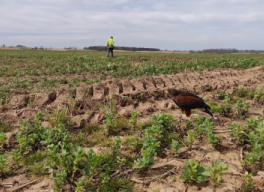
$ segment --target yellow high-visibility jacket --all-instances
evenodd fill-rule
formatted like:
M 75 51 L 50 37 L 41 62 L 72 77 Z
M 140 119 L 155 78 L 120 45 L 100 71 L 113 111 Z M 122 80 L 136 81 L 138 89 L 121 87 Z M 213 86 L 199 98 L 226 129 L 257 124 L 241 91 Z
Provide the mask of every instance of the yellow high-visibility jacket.
M 114 45 L 114 40 L 111 38 L 107 40 L 107 46 L 111 46 Z

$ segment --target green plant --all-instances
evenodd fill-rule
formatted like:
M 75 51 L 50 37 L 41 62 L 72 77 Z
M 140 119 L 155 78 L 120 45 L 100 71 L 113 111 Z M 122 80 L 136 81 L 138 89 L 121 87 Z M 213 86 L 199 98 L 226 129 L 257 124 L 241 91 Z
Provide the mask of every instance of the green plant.
M 263 88 L 264 90 L 263 86 L 262 88 L 258 88 L 255 92 L 254 97 L 253 95 L 254 101 L 254 103 L 258 102 L 259 104 L 263 104 L 264 102 L 264 92 Z
M 8 156 L 6 155 L 0 155 L 0 178 L 2 178 L 8 174 L 10 170 L 10 168 L 8 164 Z
M 57 109 L 55 109 L 53 113 L 53 118 L 48 112 L 47 110 L 46 112 L 46 116 L 49 122 L 54 126 L 58 126 L 60 124 L 69 126 L 70 124 L 71 126 L 71 119 L 67 117 L 68 111 L 68 107 L 63 107 L 61 110 Z
M 213 166 L 211 163 L 210 163 L 208 167 L 206 167 L 204 172 L 201 174 L 207 177 L 209 177 L 210 182 L 214 192 L 216 191 L 216 186 L 219 184 L 223 184 L 224 182 L 222 180 L 221 175 L 227 173 L 227 165 L 217 160 L 216 160 Z
M 231 130 L 231 135 L 236 139 L 238 143 L 244 143 L 247 138 L 243 128 L 242 125 L 235 123 L 230 123 L 229 126 Z
M 46 160 L 45 167 L 49 172 L 50 173 L 50 177 L 52 178 L 56 177 L 57 172 L 61 170 L 65 170 L 68 172 L 66 173 L 71 173 L 73 169 L 73 159 L 74 157 L 72 153 L 73 147 L 72 143 L 59 143 L 61 144 L 57 145 L 52 144 L 48 146 L 47 156 Z
M 106 120 L 105 118 L 104 123 L 107 129 L 107 134 L 108 136 L 112 135 L 114 131 L 116 128 L 116 120 L 114 118 L 113 113 L 107 112 L 106 115 Z
M 251 152 L 245 152 L 245 157 L 243 161 L 241 162 L 244 164 L 249 166 L 258 165 L 258 163 L 261 167 L 264 160 L 264 156 L 263 145 L 260 144 L 256 141 L 251 148 Z
M 75 111 L 76 102 L 74 98 L 72 97 L 70 97 L 69 100 L 69 112 L 72 117 L 74 115 L 76 110 Z
M 114 141 L 115 142 L 112 150 L 113 157 L 117 157 L 116 156 L 121 147 L 120 145 L 121 141 L 121 139 L 119 136 L 115 138 Z
M 248 133 L 255 130 L 259 123 L 261 123 L 263 120 L 263 118 L 259 116 L 258 116 L 254 118 L 251 117 L 247 119 L 246 120 L 247 125 L 246 125 L 245 129 L 247 132 Z
M 130 150 L 133 152 L 138 152 L 136 153 L 140 152 L 141 147 L 142 149 L 143 143 L 144 141 L 136 135 L 133 138 L 129 137 L 124 140 L 124 144 L 128 145 Z
M 7 132 L 12 130 L 12 127 L 11 126 L 4 123 L 0 122 L 0 132 Z
M 206 135 L 206 133 L 211 132 L 213 132 L 214 126 L 214 124 L 208 117 L 204 119 L 200 116 L 198 117 L 195 119 L 193 119 L 197 122 L 197 126 L 195 126 L 195 129 L 198 134 L 200 138 L 201 139 L 203 135 Z
M 221 144 L 223 140 L 223 136 L 219 135 L 217 137 L 214 133 L 213 135 L 213 132 L 208 132 L 207 135 L 207 137 L 209 141 L 213 146 L 214 148 L 218 148 Z
M 175 140 L 172 140 L 171 147 L 172 151 L 173 149 L 174 155 L 175 157 L 179 156 L 179 149 L 180 145 L 179 141 Z
M 133 111 L 132 115 L 131 113 L 131 117 L 129 121 L 129 122 L 134 130 L 135 131 L 137 124 L 137 115 L 138 117 L 137 111 Z
M 243 174 L 242 177 L 243 184 L 242 185 L 243 192 L 249 192 L 253 189 L 255 184 L 253 182 L 252 178 L 252 174 Z
M 66 170 L 59 170 L 56 172 L 56 176 L 54 178 L 55 183 L 54 183 L 52 187 L 54 191 L 54 192 L 58 192 L 56 191 L 60 192 L 62 191 L 62 187 L 65 183 L 66 182 L 67 174 Z
M 181 124 L 186 127 L 188 129 L 192 128 L 193 126 L 193 122 L 191 121 L 186 121 Z
M 14 165 L 18 165 L 18 162 L 19 160 L 22 156 L 21 151 L 17 149 L 16 150 L 12 150 L 10 153 L 11 157 L 12 157 L 13 163 Z
M 85 136 L 85 133 L 83 132 L 79 132 L 77 136 L 79 140 L 83 140 Z
M 78 192 L 85 192 L 86 191 L 85 186 L 85 180 L 86 180 L 85 176 L 84 176 L 80 178 L 74 183 L 76 184 L 75 191 Z
M 27 120 L 23 121 L 20 126 L 20 131 L 21 132 L 16 135 L 17 143 L 18 143 L 17 148 L 21 151 L 23 155 L 26 155 L 32 152 L 34 152 L 38 150 L 42 150 L 51 144 L 56 144 L 56 145 L 61 142 L 68 142 L 69 140 L 69 132 L 65 129 L 63 125 L 61 124 L 53 128 L 46 128 L 42 126 L 43 117 L 44 115 L 40 113 L 39 112 L 36 116 L 36 120 L 31 122 Z
M 173 116 L 170 114 L 156 114 L 152 116 L 152 120 L 151 123 L 152 123 L 151 127 L 147 127 L 144 131 L 145 136 L 148 137 L 152 137 L 157 139 L 163 141 L 166 136 L 166 133 L 169 131 L 174 127 L 172 121 L 173 123 Z
M 220 113 L 226 117 L 229 117 L 231 115 L 232 107 L 231 100 L 230 98 L 227 98 L 224 100 L 224 104 L 220 104 Z
M 181 172 L 180 178 L 189 183 L 201 183 L 205 181 L 205 175 L 204 177 L 203 173 L 205 170 L 204 166 L 198 163 L 193 160 L 187 160 L 189 161 L 185 161 L 184 164 L 183 170 Z
M 155 139 L 156 138 L 148 137 L 148 136 L 144 138 L 143 148 L 144 147 L 146 149 L 150 149 L 152 151 L 152 155 L 158 156 L 157 155 L 157 154 L 160 148 L 160 142 Z
M 187 138 L 186 136 L 185 141 L 188 147 L 191 148 L 196 137 L 196 134 L 194 134 L 194 130 L 188 130 L 187 133 Z
M 143 149 L 142 148 L 141 153 L 143 157 L 138 159 L 137 160 L 134 165 L 133 168 L 135 169 L 144 170 L 148 168 L 152 165 L 154 164 L 153 152 L 151 148 L 145 148 L 147 149 Z
M 29 173 L 32 175 L 40 177 L 41 176 L 47 175 L 47 173 L 44 167 L 45 162 L 43 161 L 45 160 L 38 161 L 37 160 L 33 161 L 30 165 L 27 165 L 28 170 L 28 174 Z
M 1 132 L 3 133 L 0 133 L 0 151 L 3 150 L 4 143 L 7 138 L 5 134 L 6 133 Z
M 86 157 L 86 163 L 84 164 L 84 168 L 82 170 L 87 177 L 87 182 L 90 183 L 95 175 L 101 170 L 101 164 L 103 163 L 104 159 L 102 155 L 98 155 L 91 149 L 90 149 Z
M 74 149 L 73 158 L 73 164 L 72 179 L 73 182 L 74 176 L 77 170 L 79 170 L 80 164 L 81 166 L 87 156 L 85 152 L 85 149 L 79 146 L 78 146 Z
M 242 101 L 237 101 L 237 103 L 235 105 L 235 110 L 238 116 L 241 117 L 245 117 L 245 116 L 248 112 L 249 106 L 250 108 L 249 103 Z
M 247 90 L 243 87 L 238 87 L 234 89 L 233 94 L 238 96 L 239 97 L 246 97 L 247 95 Z

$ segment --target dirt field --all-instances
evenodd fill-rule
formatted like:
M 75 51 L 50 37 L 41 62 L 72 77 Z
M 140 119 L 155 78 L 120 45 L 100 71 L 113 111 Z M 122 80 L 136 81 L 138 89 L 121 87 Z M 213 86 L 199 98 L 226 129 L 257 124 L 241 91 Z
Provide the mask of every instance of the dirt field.
M 105 114 L 104 107 L 113 101 L 116 112 L 116 118 L 125 119 L 129 119 L 133 111 L 137 111 L 139 122 L 144 123 L 150 122 L 153 114 L 165 113 L 172 114 L 177 119 L 181 114 L 180 110 L 170 98 L 166 97 L 164 91 L 169 88 L 174 88 L 191 92 L 197 94 L 210 104 L 211 102 L 224 103 L 219 98 L 219 93 L 233 92 L 236 88 L 241 87 L 252 89 L 262 88 L 264 85 L 264 66 L 260 66 L 249 69 L 231 69 L 197 72 L 184 72 L 174 75 L 149 76 L 145 78 L 117 80 L 108 79 L 88 85 L 82 82 L 79 87 L 73 88 L 62 86 L 54 91 L 33 93 L 29 91 L 21 92 L 13 92 L 8 101 L 0 107 L 0 122 L 14 127 L 11 132 L 6 132 L 7 139 L 5 143 L 5 150 L 10 151 L 15 145 L 15 134 L 19 132 L 18 124 L 25 119 L 33 121 L 38 112 L 53 114 L 54 110 L 62 109 L 65 107 L 69 107 L 69 116 L 72 120 L 72 128 L 71 133 L 77 132 L 89 125 L 96 125 L 104 127 Z M 242 186 L 242 174 L 247 174 L 248 170 L 241 164 L 244 157 L 245 146 L 239 144 L 232 138 L 228 124 L 235 122 L 245 124 L 245 119 L 224 116 L 216 112 L 216 120 L 212 119 L 215 125 L 214 132 L 217 135 L 222 135 L 224 139 L 221 147 L 218 151 L 207 140 L 195 139 L 193 146 L 189 149 L 182 145 L 180 149 L 181 153 L 179 157 L 175 158 L 170 150 L 164 149 L 161 155 L 154 157 L 155 163 L 147 170 L 143 172 L 131 171 L 127 173 L 133 184 L 133 191 L 138 191 L 183 192 L 202 191 L 200 192 L 212 191 L 209 181 L 199 184 L 190 184 L 183 181 L 180 177 L 184 162 L 188 159 L 192 159 L 206 166 L 217 160 L 225 163 L 228 167 L 227 173 L 222 176 L 224 184 L 217 186 L 216 191 L 243 191 Z M 27 170 L 22 167 L 15 172 L 15 173 L 4 178 L 0 187 L 0 191 L 50 191 L 53 181 L 47 177 L 26 176 Z M 246 118 L 259 116 L 263 117 L 264 114 L 263 105 L 257 103 L 252 99 L 245 99 L 250 105 Z M 252 177 L 255 186 L 254 191 L 264 191 L 264 169 L 259 169 L 257 175 Z M 192 121 L 199 116 L 206 117 L 210 117 L 208 115 L 199 110 L 193 110 L 190 119 L 183 115 L 183 121 Z M 109 149 L 104 146 L 97 145 L 91 147 L 98 153 L 104 153 L 102 152 Z M 129 154 L 128 147 L 124 145 L 120 149 L 123 154 Z M 46 127 L 52 127 L 51 122 L 47 119 L 41 124 Z M 128 137 L 128 134 L 120 132 L 118 132 L 122 139 Z M 0 78 L 1 83 L 4 84 L 9 78 Z M 74 191 L 71 187 L 67 191 Z

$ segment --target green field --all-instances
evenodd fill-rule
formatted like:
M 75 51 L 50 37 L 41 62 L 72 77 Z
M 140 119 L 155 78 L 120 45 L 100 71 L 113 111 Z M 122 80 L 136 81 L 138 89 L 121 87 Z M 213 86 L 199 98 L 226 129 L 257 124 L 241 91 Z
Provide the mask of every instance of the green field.
M 263 172 L 264 152 L 264 127 L 263 120 L 264 88 L 263 75 L 264 54 L 210 54 L 131 52 L 114 52 L 114 58 L 106 58 L 106 52 L 84 51 L 17 50 L 0 50 L 0 192 L 6 185 L 22 175 L 30 181 L 45 178 L 48 183 L 46 191 L 75 191 L 79 192 L 90 191 L 162 191 L 175 189 L 195 191 L 202 189 L 216 191 L 222 190 L 238 191 L 263 190 L 256 180 L 258 172 Z M 218 120 L 209 119 L 204 113 L 193 110 L 193 117 L 189 119 L 179 119 L 178 109 L 169 98 L 165 97 L 163 90 L 169 87 L 172 80 L 175 85 L 200 95 L 211 107 Z M 128 81 L 131 88 L 126 88 Z M 86 123 L 81 126 L 83 119 Z

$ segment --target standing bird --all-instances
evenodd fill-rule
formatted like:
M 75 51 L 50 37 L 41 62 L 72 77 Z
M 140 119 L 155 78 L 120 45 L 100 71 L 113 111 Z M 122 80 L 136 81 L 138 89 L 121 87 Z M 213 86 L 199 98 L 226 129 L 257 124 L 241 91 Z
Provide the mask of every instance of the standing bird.
M 169 89 L 165 91 L 166 95 L 169 95 L 171 98 L 180 109 L 181 109 L 182 113 L 186 112 L 185 113 L 188 118 L 191 114 L 191 109 L 202 108 L 202 110 L 210 115 L 216 119 L 217 118 L 213 116 L 213 114 L 208 110 L 211 109 L 210 106 L 205 103 L 203 99 L 194 94 L 188 92 L 180 91 L 182 90 L 170 89 L 169 87 Z

